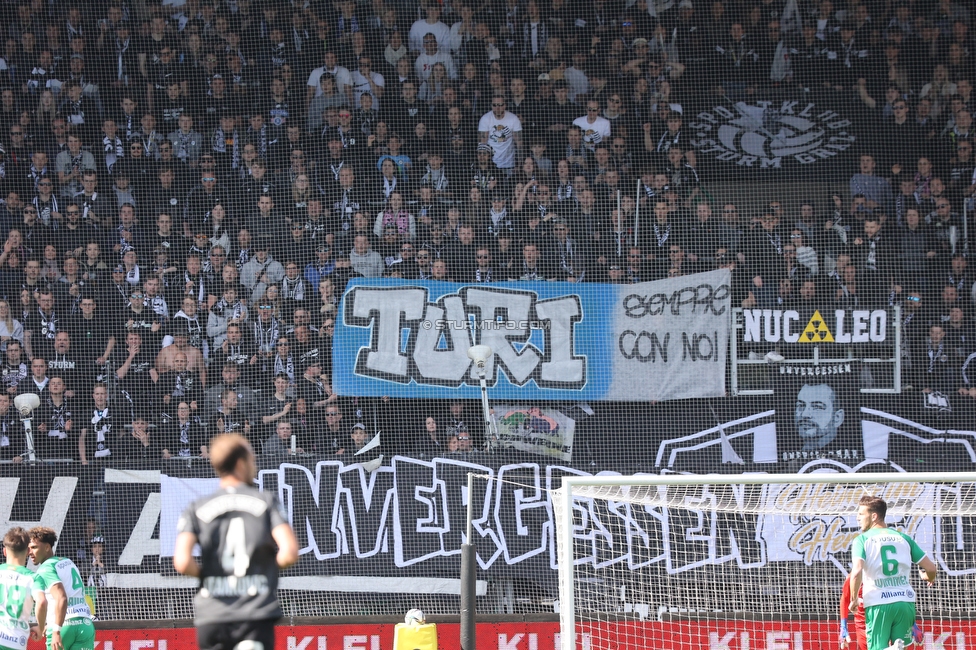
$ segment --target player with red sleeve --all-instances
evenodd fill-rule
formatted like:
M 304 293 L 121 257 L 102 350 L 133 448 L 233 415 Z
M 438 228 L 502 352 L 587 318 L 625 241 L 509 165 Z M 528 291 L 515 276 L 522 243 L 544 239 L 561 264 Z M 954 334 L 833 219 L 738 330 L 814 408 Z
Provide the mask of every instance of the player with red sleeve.
M 848 648 L 851 641 L 851 636 L 848 630 L 848 618 L 850 610 L 850 575 L 848 575 L 843 587 L 840 602 L 840 640 L 841 648 Z M 854 623 L 857 650 L 867 650 L 866 627 L 865 613 L 863 603 L 860 598 L 861 592 L 858 593 L 859 601 Z
M 843 586 L 840 604 L 840 642 L 842 650 L 850 647 L 851 639 L 848 628 L 848 618 L 850 610 L 850 576 L 849 574 Z M 860 597 L 862 592 L 858 591 L 859 601 L 855 619 L 855 638 L 857 650 L 867 650 L 866 623 L 864 606 Z M 921 646 L 923 639 L 923 633 L 917 622 L 912 627 L 913 644 Z

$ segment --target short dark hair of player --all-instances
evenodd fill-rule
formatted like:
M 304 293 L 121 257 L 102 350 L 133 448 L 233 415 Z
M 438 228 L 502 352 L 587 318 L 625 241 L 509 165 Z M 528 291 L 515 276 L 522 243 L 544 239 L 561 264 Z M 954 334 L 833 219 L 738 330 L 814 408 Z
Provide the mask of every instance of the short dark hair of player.
M 868 512 L 873 513 L 878 515 L 879 519 L 883 522 L 886 516 L 887 506 L 886 502 L 880 497 L 865 495 L 860 498 L 859 505 L 867 508 Z
M 27 530 L 21 527 L 13 527 L 5 535 L 3 539 L 3 545 L 7 551 L 14 553 L 16 555 L 21 555 L 26 552 L 30 541 L 30 536 Z
M 29 534 L 30 540 L 51 545 L 52 547 L 58 542 L 58 535 L 52 528 L 39 526 L 30 529 Z
M 212 438 L 210 446 L 210 458 L 212 466 L 219 477 L 229 476 L 233 474 L 237 466 L 239 460 L 245 460 L 253 454 L 251 446 L 245 438 L 237 434 L 223 434 Z

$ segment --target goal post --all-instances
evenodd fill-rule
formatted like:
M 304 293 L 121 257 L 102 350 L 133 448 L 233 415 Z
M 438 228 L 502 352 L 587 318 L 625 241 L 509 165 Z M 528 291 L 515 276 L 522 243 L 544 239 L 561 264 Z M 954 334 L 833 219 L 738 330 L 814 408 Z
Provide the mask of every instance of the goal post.
M 804 650 L 819 647 L 816 636 L 836 648 L 840 592 L 850 566 L 850 544 L 860 531 L 855 519 L 858 498 L 865 494 L 883 497 L 888 505 L 887 524 L 910 533 L 940 568 L 935 588 L 920 590 L 921 578 L 914 579 L 919 615 L 946 633 L 971 625 L 976 634 L 976 603 L 970 583 L 976 573 L 976 473 L 841 473 L 830 470 L 804 474 L 566 476 L 553 498 L 559 588 L 560 650 L 661 647 L 669 650 L 707 648 L 714 650 Z

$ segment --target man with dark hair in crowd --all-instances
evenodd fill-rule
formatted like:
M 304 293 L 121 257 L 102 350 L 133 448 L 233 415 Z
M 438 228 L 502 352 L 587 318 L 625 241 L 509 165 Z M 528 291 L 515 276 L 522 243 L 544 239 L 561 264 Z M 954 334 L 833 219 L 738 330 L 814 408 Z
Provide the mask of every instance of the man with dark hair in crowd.
M 28 368 L 29 360 L 24 357 L 21 344 L 15 340 L 7 342 L 7 347 L 4 357 L 4 362 L 0 374 L 6 394 L 14 396 L 20 393 L 19 384 L 23 381 L 27 379 L 29 372 Z
M 47 389 L 41 397 L 40 406 L 33 418 L 36 426 L 35 445 L 38 456 L 44 459 L 76 459 L 75 434 L 71 401 L 66 395 L 65 381 L 59 376 L 50 377 Z
M 55 309 L 55 298 L 53 293 L 50 289 L 45 287 L 38 294 L 36 307 L 29 312 L 24 327 L 24 337 L 25 347 L 30 357 L 46 356 L 52 351 L 55 337 L 64 325 Z
M 866 290 L 861 292 L 868 301 L 868 305 L 881 305 L 886 299 L 896 262 L 894 241 L 884 232 L 881 220 L 872 216 L 866 219 L 863 226 L 863 233 L 854 238 L 852 250 L 853 262 L 858 270 L 858 276 Z

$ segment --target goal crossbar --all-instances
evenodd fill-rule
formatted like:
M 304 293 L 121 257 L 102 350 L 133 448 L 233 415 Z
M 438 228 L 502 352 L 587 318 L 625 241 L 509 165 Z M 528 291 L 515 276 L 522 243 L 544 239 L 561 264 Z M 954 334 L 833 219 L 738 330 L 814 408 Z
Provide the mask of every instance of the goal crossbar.
M 818 483 L 829 484 L 862 483 L 870 484 L 887 483 L 936 482 L 942 483 L 953 482 L 976 482 L 976 472 L 928 472 L 926 473 L 866 473 L 860 474 L 838 473 L 776 474 L 730 474 L 660 475 L 566 476 L 562 478 L 561 486 L 571 488 L 580 486 L 661 485 L 716 485 L 765 484 L 803 484 Z
M 838 484 L 930 483 L 976 483 L 976 472 L 938 473 L 933 472 L 917 473 L 867 473 L 861 474 L 816 472 L 804 474 L 735 474 L 613 475 L 563 476 L 558 496 L 562 506 L 563 525 L 557 527 L 557 544 L 563 549 L 569 550 L 573 548 L 573 502 L 575 497 L 590 495 L 574 493 L 574 489 L 589 487 L 731 485 Z M 561 599 L 560 604 L 560 650 L 576 650 L 575 605 L 573 598 Z M 572 555 L 566 558 L 560 557 L 558 562 L 573 565 Z

